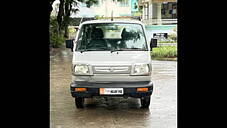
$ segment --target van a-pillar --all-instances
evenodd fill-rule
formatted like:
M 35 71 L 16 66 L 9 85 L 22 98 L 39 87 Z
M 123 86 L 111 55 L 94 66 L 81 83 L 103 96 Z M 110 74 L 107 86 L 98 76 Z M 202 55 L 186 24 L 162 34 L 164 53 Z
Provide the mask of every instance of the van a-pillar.
M 161 7 L 162 3 L 153 3 L 153 9 L 152 7 L 153 12 L 152 10 L 153 16 L 152 20 L 153 19 L 156 20 L 157 25 L 161 25 L 162 24 L 161 13 Z

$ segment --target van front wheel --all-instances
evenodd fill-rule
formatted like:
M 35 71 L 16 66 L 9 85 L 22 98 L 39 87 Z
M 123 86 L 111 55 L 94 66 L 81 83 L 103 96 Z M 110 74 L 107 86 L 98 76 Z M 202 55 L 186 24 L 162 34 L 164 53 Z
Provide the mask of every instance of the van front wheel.
M 75 98 L 75 104 L 77 108 L 83 108 L 84 106 L 84 98 Z
M 141 103 L 141 108 L 149 108 L 150 102 L 150 96 L 146 96 L 148 97 L 144 97 L 140 99 Z

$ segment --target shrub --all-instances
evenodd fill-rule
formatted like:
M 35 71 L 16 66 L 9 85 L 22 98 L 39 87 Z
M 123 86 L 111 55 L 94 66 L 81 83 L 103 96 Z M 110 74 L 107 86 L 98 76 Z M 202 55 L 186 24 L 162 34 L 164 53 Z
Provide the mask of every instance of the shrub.
M 175 41 L 177 41 L 177 33 L 170 33 L 168 36 L 169 39 Z
M 59 47 L 60 46 L 64 43 L 65 39 L 61 31 L 60 33 L 58 30 L 58 25 L 57 21 L 55 17 L 51 17 L 50 22 L 50 30 L 49 28 L 50 34 L 50 45 L 55 48 Z
M 64 43 L 65 39 L 63 35 L 58 35 L 55 33 L 51 33 L 50 36 L 50 43 L 53 48 L 58 48 L 60 46 Z
M 160 46 L 156 48 L 153 48 L 153 52 L 152 50 L 151 55 L 152 57 L 163 58 L 172 58 L 177 57 L 177 46 Z

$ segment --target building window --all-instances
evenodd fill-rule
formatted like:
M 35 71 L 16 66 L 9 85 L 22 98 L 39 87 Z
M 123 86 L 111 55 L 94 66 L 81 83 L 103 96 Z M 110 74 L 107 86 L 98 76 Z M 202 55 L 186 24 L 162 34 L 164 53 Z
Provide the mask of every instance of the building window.
M 136 0 L 131 0 L 131 11 L 134 12 L 139 11 L 139 10 L 138 7 L 139 9 L 138 5 L 138 1 Z
M 172 7 L 173 7 L 172 16 L 173 14 L 172 18 L 177 19 L 177 4 L 175 2 Z
M 176 19 L 177 17 L 177 3 L 175 2 L 166 2 L 168 3 L 163 3 L 162 6 L 162 19 Z

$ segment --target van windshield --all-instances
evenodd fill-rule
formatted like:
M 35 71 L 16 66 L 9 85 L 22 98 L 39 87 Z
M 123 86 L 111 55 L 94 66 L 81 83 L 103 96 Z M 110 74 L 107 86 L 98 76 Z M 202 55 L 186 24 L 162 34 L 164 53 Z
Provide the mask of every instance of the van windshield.
M 77 43 L 76 51 L 146 51 L 148 50 L 144 33 L 142 26 L 140 24 L 120 23 L 96 23 L 94 24 L 87 24 L 83 25 L 79 34 L 78 40 Z

